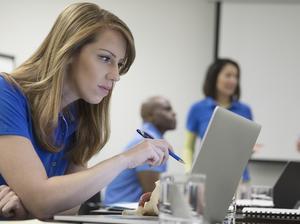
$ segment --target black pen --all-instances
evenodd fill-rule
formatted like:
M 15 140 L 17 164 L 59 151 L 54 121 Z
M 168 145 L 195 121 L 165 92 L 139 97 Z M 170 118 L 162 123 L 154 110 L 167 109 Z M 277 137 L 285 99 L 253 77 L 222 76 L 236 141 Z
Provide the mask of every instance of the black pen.
M 143 137 L 145 138 L 154 139 L 154 137 L 153 137 L 149 134 L 146 132 L 139 129 L 135 130 Z M 170 157 L 171 156 L 178 161 L 184 164 L 185 163 L 179 156 L 175 154 L 172 150 L 168 149 L 169 153 Z

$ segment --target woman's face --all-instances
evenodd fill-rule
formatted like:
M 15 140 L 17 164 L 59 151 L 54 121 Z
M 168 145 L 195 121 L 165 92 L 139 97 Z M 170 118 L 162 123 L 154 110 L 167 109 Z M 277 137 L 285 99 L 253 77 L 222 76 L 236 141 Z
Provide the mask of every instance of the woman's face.
M 226 64 L 220 72 L 217 79 L 217 89 L 218 95 L 227 96 L 225 97 L 230 97 L 234 94 L 238 84 L 238 78 L 239 80 L 238 73 L 237 67 L 231 64 Z
M 78 99 L 82 99 L 89 103 L 94 104 L 100 103 L 103 98 L 109 94 L 115 84 L 120 78 L 119 74 L 120 68 L 123 64 L 126 51 L 126 41 L 120 32 L 108 29 L 101 32 L 95 42 L 85 45 L 77 55 L 72 58 L 69 72 L 65 81 L 63 96 L 63 104 L 66 105 Z

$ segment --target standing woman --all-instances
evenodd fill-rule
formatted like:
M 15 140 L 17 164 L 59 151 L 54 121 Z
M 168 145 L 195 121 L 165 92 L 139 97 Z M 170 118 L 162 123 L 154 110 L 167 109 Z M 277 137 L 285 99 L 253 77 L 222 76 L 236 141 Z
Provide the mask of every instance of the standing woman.
M 29 212 L 32 217 L 43 218 L 51 217 L 55 214 L 78 206 L 111 182 L 121 171 L 147 163 L 151 165 L 160 165 L 168 160 L 168 150 L 171 146 L 165 140 L 146 140 L 126 151 L 87 169 L 87 161 L 103 147 L 107 141 L 110 133 L 109 120 L 109 104 L 113 88 L 120 76 L 128 71 L 135 58 L 135 50 L 133 37 L 127 25 L 116 16 L 92 3 L 77 3 L 69 6 L 60 14 L 50 32 L 42 44 L 32 56 L 14 71 L 10 74 L 1 73 L 0 78 L 0 211 L 0 217 L 26 218 Z
M 235 61 L 228 59 L 217 59 L 208 69 L 203 87 L 203 91 L 206 98 L 192 105 L 189 111 L 187 121 L 186 128 L 187 128 L 184 147 L 185 145 L 184 153 L 186 164 L 186 169 L 188 172 L 191 168 L 195 149 L 195 144 L 197 137 L 201 140 L 204 136 L 206 130 L 211 117 L 216 106 L 220 106 L 225 108 L 248 119 L 252 120 L 252 113 L 250 107 L 239 101 L 240 95 L 240 70 L 239 66 Z M 250 180 L 249 172 L 247 168 L 244 171 L 242 179 L 245 183 Z

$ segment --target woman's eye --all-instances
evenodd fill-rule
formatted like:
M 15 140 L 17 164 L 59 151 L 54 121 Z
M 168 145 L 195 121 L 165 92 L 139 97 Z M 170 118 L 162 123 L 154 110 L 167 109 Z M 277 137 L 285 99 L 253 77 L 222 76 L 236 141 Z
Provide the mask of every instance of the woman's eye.
M 228 73 L 226 75 L 227 78 L 231 78 L 232 76 L 232 74 Z
M 106 62 L 110 62 L 111 58 L 110 60 L 110 57 L 101 55 L 98 56 L 102 61 L 108 63 Z

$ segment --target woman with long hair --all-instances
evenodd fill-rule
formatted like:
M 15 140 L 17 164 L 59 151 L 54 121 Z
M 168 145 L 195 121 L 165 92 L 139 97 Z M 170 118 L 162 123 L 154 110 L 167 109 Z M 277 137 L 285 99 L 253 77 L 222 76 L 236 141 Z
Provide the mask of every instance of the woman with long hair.
M 125 23 L 113 14 L 92 3 L 77 3 L 69 6 L 60 14 L 50 32 L 41 45 L 33 55 L 10 74 L 0 73 L 0 186 L 0 217 L 8 217 L 25 219 L 28 215 L 39 218 L 46 218 L 51 217 L 55 214 L 78 206 L 111 182 L 121 171 L 147 163 L 151 165 L 160 165 L 168 160 L 168 148 L 172 148 L 165 140 L 146 140 L 129 150 L 97 164 L 91 168 L 87 168 L 87 161 L 100 150 L 106 143 L 110 135 L 109 114 L 109 105 L 112 92 L 115 84 L 129 69 L 135 59 L 135 49 L 133 36 Z

